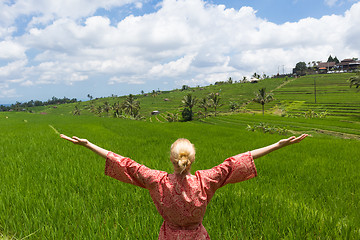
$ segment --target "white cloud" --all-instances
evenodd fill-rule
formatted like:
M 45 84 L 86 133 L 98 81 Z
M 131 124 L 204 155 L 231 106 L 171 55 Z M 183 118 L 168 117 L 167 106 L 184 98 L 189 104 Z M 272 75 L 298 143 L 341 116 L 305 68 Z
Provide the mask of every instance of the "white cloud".
M 60 1 L 54 0 L 18 0 L 11 4 L 7 4 L 1 1 L 0 5 L 2 10 L 2 18 L 0 21 L 0 25 L 9 25 L 13 23 L 17 17 L 24 15 L 27 16 L 33 16 L 30 25 L 37 24 L 46 24 L 55 19 L 63 18 L 78 19 L 90 16 L 95 13 L 96 10 L 100 8 L 109 9 L 131 3 L 142 3 L 138 0 L 104 0 L 100 1 L 94 0 L 64 0 Z
M 175 77 L 188 71 L 195 56 L 196 55 L 187 55 L 175 61 L 170 61 L 169 63 L 156 65 L 157 66 L 153 66 L 149 73 L 151 75 L 157 76 L 160 77 Z
M 18 76 L 24 69 L 27 63 L 27 61 L 25 60 L 15 60 L 17 61 L 13 61 L 4 66 L 0 67 L 0 83 L 3 76 L 4 77 L 8 79 L 11 79 L 18 78 L 13 76 Z
M 329 6 L 329 7 L 333 7 L 339 0 L 324 0 L 325 4 Z
M 237 80 L 256 72 L 271 75 L 283 70 L 289 73 L 298 61 L 326 60 L 329 54 L 335 55 L 339 58 L 359 57 L 360 51 L 357 39 L 360 39 L 360 3 L 356 3 L 343 15 L 325 16 L 319 19 L 307 18 L 293 23 L 276 24 L 258 17 L 256 11 L 250 7 L 243 7 L 239 10 L 227 9 L 222 5 L 211 5 L 199 0 L 163 0 L 156 12 L 140 16 L 129 16 L 116 24 L 112 23 L 109 18 L 102 16 L 92 16 L 98 7 L 110 8 L 128 3 L 134 3 L 136 7 L 142 7 L 142 1 L 129 0 L 89 1 L 81 0 L 75 1 L 65 0 L 60 9 L 57 1 L 30 1 L 20 0 L 10 6 L 1 5 L 9 10 L 0 22 L 0 51 L 5 52 L 0 58 L 9 59 L 9 63 L 0 67 L 0 81 L 4 82 L 8 79 L 23 79 L 18 83 L 27 86 L 42 84 L 71 84 L 78 81 L 87 81 L 103 75 L 108 84 L 122 83 L 143 84 L 158 80 L 169 82 L 173 79 L 179 85 L 186 83 L 196 85 L 226 80 L 230 76 Z M 32 21 L 33 25 L 24 35 L 17 37 L 2 37 L 11 35 L 13 30 L 2 27 L 20 14 L 38 14 Z M 36 52 L 26 60 L 25 52 L 30 49 Z M 46 23 L 49 19 L 54 20 L 40 27 L 34 23 Z
M 9 85 L 6 83 L 0 83 L 0 99 L 2 98 L 6 98 L 15 97 L 17 96 L 16 91 L 16 89 L 10 88 L 9 89 Z
M 118 77 L 114 76 L 113 78 L 112 76 L 108 82 L 109 85 L 112 85 L 118 83 L 137 84 L 143 84 L 146 82 L 141 78 L 143 77 L 134 77 L 136 76 L 128 77 Z
M 135 6 L 137 9 L 141 9 L 143 7 L 143 3 L 141 2 L 137 2 L 136 1 Z
M 26 48 L 20 44 L 17 43 L 12 41 L 7 40 L 5 41 L 1 41 L 0 44 L 0 51 L 1 49 L 0 59 L 19 59 L 24 58 L 26 57 L 25 52 Z

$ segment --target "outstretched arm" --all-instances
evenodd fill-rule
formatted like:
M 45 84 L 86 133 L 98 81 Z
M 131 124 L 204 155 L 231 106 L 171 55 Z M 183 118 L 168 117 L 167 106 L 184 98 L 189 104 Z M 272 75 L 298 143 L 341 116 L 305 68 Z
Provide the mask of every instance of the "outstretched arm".
M 308 134 L 302 134 L 302 135 L 296 138 L 297 137 L 293 136 L 287 139 L 283 139 L 271 145 L 251 151 L 251 156 L 252 154 L 253 159 L 259 158 L 271 152 L 279 149 L 292 144 L 297 143 L 298 143 L 308 136 Z
M 83 146 L 91 150 L 100 156 L 104 158 L 106 158 L 109 152 L 109 151 L 102 148 L 90 142 L 86 139 L 81 139 L 75 136 L 74 136 L 71 138 L 63 134 L 60 134 L 60 137 L 73 143 L 78 145 Z

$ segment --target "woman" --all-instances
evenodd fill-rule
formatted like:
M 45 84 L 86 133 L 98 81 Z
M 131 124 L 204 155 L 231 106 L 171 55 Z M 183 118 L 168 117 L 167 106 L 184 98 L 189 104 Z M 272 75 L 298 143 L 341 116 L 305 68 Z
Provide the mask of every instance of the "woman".
M 164 221 L 160 229 L 159 239 L 210 239 L 208 234 L 202 223 L 207 205 L 217 189 L 229 183 L 234 183 L 250 179 L 258 175 L 253 160 L 281 148 L 301 141 L 309 135 L 304 134 L 296 138 L 293 136 L 287 139 L 283 139 L 271 145 L 228 158 L 223 163 L 208 170 L 204 170 L 196 171 L 194 176 L 190 174 L 191 165 L 195 160 L 195 149 L 189 140 L 181 138 L 175 141 L 171 146 L 170 159 L 174 167 L 174 173 L 172 174 L 162 171 L 150 169 L 128 158 L 121 156 L 97 146 L 85 139 L 81 139 L 75 136 L 71 138 L 62 134 L 61 133 L 60 137 L 81 146 L 86 147 L 102 157 L 106 159 L 105 174 L 118 180 L 148 189 L 152 199 Z

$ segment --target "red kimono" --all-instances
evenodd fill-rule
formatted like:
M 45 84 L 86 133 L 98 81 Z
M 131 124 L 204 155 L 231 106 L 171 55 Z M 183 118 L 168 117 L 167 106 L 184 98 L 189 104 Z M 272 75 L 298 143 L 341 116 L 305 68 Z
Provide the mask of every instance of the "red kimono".
M 169 174 L 163 171 L 153 170 L 128 158 L 109 152 L 106 161 L 105 174 L 118 180 L 148 189 L 152 199 L 164 221 L 160 229 L 159 240 L 178 239 L 184 240 L 189 239 L 210 239 L 208 234 L 202 223 L 203 218 L 208 204 L 217 189 L 229 183 L 235 183 L 247 180 L 257 176 L 255 165 L 250 152 L 234 156 L 227 159 L 222 163 L 208 170 L 200 170 L 195 172 L 195 175 L 190 175 L 182 176 L 178 174 Z

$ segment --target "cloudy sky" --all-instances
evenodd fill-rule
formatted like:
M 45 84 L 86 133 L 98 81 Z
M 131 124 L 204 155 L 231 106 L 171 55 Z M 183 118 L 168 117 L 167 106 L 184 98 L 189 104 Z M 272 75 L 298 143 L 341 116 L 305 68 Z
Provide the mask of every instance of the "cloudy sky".
M 137 94 L 142 91 L 168 90 L 180 87 L 185 84 L 192 86 L 203 85 L 225 80 L 229 77 L 238 80 L 256 73 L 271 75 L 281 72 L 290 72 L 298 61 L 326 61 L 329 55 L 337 56 L 340 61 L 345 58 L 360 57 L 360 1 L 354 0 L 172 0 L 0 0 L 0 104 L 38 100 L 47 100 L 53 96 L 75 98 L 85 101 L 87 94 L 97 97 L 116 95 Z

